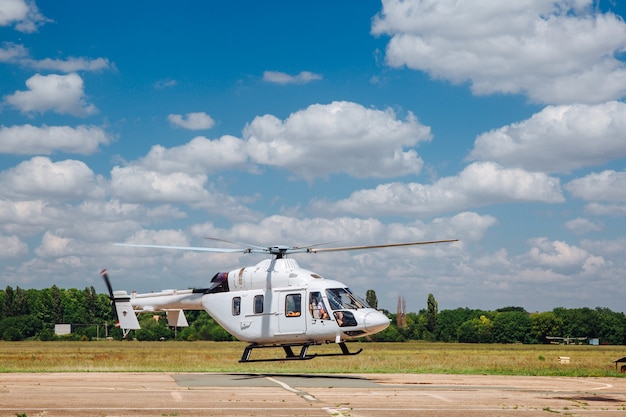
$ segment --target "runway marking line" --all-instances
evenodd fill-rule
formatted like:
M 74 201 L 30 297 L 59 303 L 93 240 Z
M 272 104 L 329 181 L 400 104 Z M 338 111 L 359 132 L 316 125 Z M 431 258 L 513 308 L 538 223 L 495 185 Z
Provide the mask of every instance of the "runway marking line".
M 296 394 L 300 396 L 306 400 L 310 402 L 319 402 L 319 400 L 313 396 L 305 392 L 296 389 L 287 384 L 272 377 L 268 376 L 264 377 L 270 381 L 279 385 L 286 390 Z

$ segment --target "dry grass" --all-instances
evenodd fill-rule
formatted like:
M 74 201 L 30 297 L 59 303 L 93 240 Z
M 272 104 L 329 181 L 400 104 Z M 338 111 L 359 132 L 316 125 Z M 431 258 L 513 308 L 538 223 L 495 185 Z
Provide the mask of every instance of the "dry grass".
M 245 344 L 237 342 L 141 342 L 99 341 L 95 342 L 0 342 L 0 372 L 94 372 L 98 371 L 117 372 L 218 372 L 315 373 L 438 373 L 461 374 L 542 375 L 575 376 L 619 376 L 613 361 L 624 356 L 626 349 L 622 346 L 507 345 L 485 345 L 430 343 L 349 343 L 350 350 L 365 349 L 360 355 L 345 357 L 327 357 L 304 361 L 267 362 L 242 364 L 238 362 Z M 283 356 L 282 349 L 264 349 L 253 352 L 252 358 Z M 339 350 L 335 344 L 310 348 L 309 353 L 335 352 Z M 567 356 L 571 358 L 570 364 L 559 364 L 558 356 Z

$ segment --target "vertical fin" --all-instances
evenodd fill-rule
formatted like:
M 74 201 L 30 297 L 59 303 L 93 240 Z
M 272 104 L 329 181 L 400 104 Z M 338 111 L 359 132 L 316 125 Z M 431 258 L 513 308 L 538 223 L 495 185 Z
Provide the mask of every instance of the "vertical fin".
M 136 315 L 130 300 L 130 298 L 126 291 L 113 291 L 106 269 L 103 269 L 101 273 L 109 292 L 109 297 L 112 303 L 113 312 L 116 315 L 119 322 L 119 327 L 123 330 L 124 338 L 130 330 L 141 329 Z

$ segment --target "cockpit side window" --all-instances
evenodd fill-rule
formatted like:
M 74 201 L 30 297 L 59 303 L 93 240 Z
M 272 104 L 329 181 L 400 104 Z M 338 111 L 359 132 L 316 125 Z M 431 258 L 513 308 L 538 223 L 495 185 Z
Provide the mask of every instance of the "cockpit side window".
M 329 314 L 321 294 L 320 292 L 311 292 L 309 299 L 309 308 L 311 315 L 314 319 L 329 320 L 330 318 Z
M 345 327 L 356 326 L 357 322 L 355 318 L 353 313 L 349 311 L 335 311 L 334 314 L 335 319 L 340 327 Z

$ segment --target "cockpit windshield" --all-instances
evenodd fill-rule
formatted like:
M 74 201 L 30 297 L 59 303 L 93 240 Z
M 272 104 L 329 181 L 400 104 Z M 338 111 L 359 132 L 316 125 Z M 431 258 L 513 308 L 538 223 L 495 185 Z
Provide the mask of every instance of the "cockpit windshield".
M 332 289 L 327 289 L 326 292 L 327 297 L 332 310 L 351 309 L 370 308 L 367 303 L 354 294 L 347 288 L 336 288 Z

